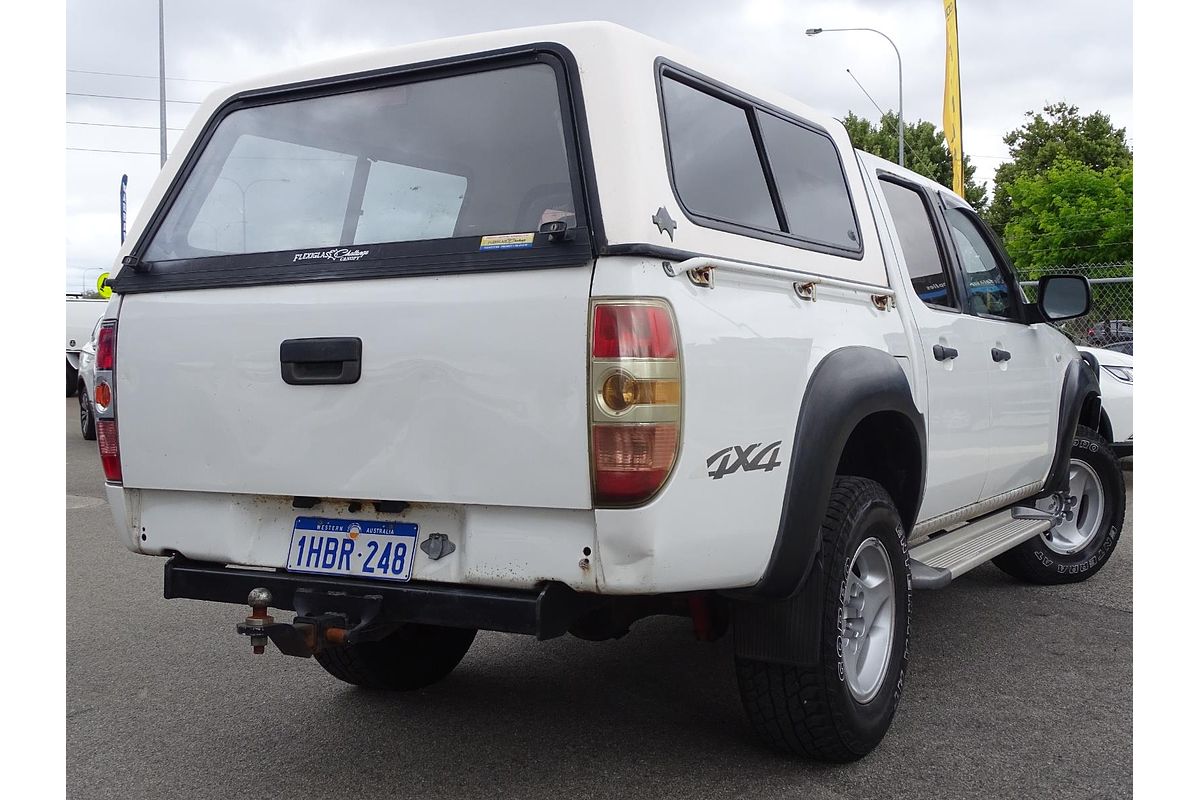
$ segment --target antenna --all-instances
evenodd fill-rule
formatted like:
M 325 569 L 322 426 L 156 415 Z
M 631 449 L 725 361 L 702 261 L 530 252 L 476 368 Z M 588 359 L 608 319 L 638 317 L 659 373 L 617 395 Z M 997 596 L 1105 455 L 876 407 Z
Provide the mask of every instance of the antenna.
M 881 118 L 883 117 L 885 112 L 882 109 L 871 96 L 864 87 L 853 74 L 849 68 L 845 70 L 858 86 L 867 98 L 874 106 L 880 114 Z
M 885 113 L 854 75 L 849 68 L 845 70 L 871 103 L 876 108 L 880 115 L 880 125 L 882 129 Z M 906 150 L 911 156 L 913 152 L 910 144 L 904 141 L 903 145 L 905 152 Z M 893 126 L 893 132 L 895 132 L 895 126 Z

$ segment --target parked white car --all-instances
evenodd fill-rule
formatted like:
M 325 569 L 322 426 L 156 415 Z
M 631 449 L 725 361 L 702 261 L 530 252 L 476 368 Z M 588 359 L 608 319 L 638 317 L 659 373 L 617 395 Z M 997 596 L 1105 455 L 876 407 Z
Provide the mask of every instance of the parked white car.
M 1108 349 L 1078 346 L 1079 352 L 1092 354 L 1100 367 L 1100 387 L 1103 398 L 1103 404 L 1099 431 L 1109 443 L 1117 457 L 1131 456 L 1133 452 L 1133 356 Z
M 89 339 L 90 334 L 103 314 L 108 301 L 101 299 L 91 299 L 67 294 L 66 299 L 66 396 L 70 397 L 75 394 L 78 384 L 78 373 L 81 350 Z
M 1087 313 L 1091 289 L 1082 277 L 1042 277 L 1038 305 L 1026 304 L 1001 245 L 968 204 L 938 184 L 853 148 L 839 120 L 685 52 L 614 25 L 585 23 L 471 36 L 334 60 L 219 90 L 206 100 L 172 152 L 119 256 L 114 298 L 98 333 L 95 387 L 98 443 L 118 533 L 132 551 L 166 558 L 164 596 L 251 605 L 241 631 L 259 654 L 271 644 L 357 686 L 416 690 L 448 675 L 482 629 L 606 640 L 649 614 L 686 615 L 704 640 L 733 632 L 738 686 L 752 727 L 771 745 L 816 759 L 847 762 L 871 751 L 888 730 L 907 676 L 912 588 L 938 588 L 988 559 L 1020 579 L 1052 584 L 1086 579 L 1107 563 L 1124 524 L 1124 477 L 1103 438 L 1098 379 L 1053 322 Z M 298 613 L 277 622 L 270 607 Z

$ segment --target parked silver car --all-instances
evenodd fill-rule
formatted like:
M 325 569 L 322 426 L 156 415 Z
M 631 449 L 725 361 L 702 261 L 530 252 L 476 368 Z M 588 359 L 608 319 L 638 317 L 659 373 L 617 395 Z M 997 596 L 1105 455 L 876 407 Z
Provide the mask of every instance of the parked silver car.
M 95 440 L 97 436 L 93 406 L 95 367 L 96 340 L 101 320 L 97 320 L 92 330 L 90 338 L 79 350 L 76 389 L 79 406 L 80 429 L 82 437 L 86 440 Z

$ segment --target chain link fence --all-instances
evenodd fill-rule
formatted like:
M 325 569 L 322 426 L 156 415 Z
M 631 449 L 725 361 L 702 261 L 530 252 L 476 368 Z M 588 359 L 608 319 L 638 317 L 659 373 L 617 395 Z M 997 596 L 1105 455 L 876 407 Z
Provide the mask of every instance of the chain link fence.
M 1036 301 L 1038 277 L 1051 274 L 1080 275 L 1087 277 L 1091 285 L 1093 300 L 1092 310 L 1084 317 L 1062 323 L 1059 327 L 1080 343 L 1101 346 L 1132 338 L 1133 308 L 1133 263 L 1119 262 L 1049 267 L 1020 271 L 1016 274 L 1029 301 Z

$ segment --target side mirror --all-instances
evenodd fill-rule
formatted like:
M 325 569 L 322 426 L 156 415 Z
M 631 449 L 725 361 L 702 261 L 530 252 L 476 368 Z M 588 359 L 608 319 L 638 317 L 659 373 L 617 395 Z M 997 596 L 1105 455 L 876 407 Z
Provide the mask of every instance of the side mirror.
M 1091 308 L 1092 300 L 1090 285 L 1086 277 L 1080 276 L 1052 275 L 1040 277 L 1038 288 L 1038 307 L 1045 320 L 1052 322 L 1084 316 Z

